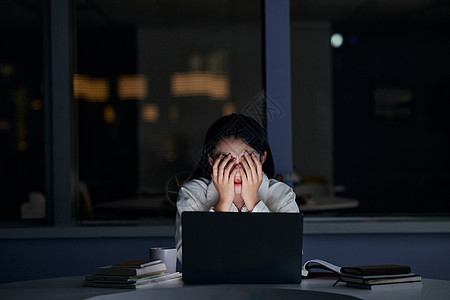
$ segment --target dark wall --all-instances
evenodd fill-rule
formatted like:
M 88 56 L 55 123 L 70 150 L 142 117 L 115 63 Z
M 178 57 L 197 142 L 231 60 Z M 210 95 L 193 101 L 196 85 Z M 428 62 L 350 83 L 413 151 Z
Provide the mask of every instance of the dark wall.
M 134 259 L 144 259 L 148 258 L 148 250 L 152 247 L 174 247 L 174 242 L 173 238 L 74 238 L 72 239 L 22 239 L 0 240 L 0 265 L 2 270 L 4 270 L 0 276 L 0 282 L 18 281 L 45 278 L 93 274 L 98 271 L 98 267 L 110 265 L 119 262 Z
M 174 247 L 174 240 L 170 237 L 165 238 L 107 238 L 91 239 L 87 238 L 65 239 L 6 239 L 0 240 L 0 267 L 2 271 L 0 275 L 0 282 L 6 282 L 45 278 L 91 274 L 96 272 L 98 267 L 129 259 L 147 258 L 149 247 Z M 304 236 L 304 254 L 303 261 L 315 258 L 320 258 L 338 265 L 397 264 L 411 265 L 413 271 L 418 273 L 427 278 L 450 280 L 450 261 L 447 256 L 450 251 L 450 234 L 418 234 L 328 235 L 321 235 L 309 234 Z

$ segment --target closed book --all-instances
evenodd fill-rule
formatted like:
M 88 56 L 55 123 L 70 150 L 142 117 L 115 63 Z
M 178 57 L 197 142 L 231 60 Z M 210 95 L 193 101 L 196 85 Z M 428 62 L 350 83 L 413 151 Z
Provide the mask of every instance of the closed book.
M 422 282 L 420 281 L 416 281 L 412 282 L 403 282 L 384 284 L 377 284 L 373 285 L 369 284 L 365 284 L 349 282 L 345 282 L 348 287 L 364 289 L 373 290 L 382 290 L 384 289 L 389 291 L 393 291 L 393 289 L 408 289 L 420 287 L 422 286 Z
M 117 267 L 136 268 L 140 268 L 145 267 L 151 265 L 157 264 L 163 262 L 159 259 L 146 259 L 144 260 L 132 260 L 116 264 L 113 265 L 113 267 Z
M 160 262 L 160 263 L 155 264 L 139 268 L 127 267 L 120 267 L 110 266 L 100 267 L 99 269 L 99 273 L 103 275 L 123 275 L 136 276 L 148 274 L 158 272 L 163 272 L 167 271 L 167 267 L 164 263 Z
M 84 281 L 84 286 L 89 287 L 115 288 L 120 289 L 142 289 L 174 283 L 178 282 L 182 282 L 182 276 L 180 272 L 172 273 L 154 278 L 138 283 L 114 283 L 98 282 L 87 280 Z
M 143 275 L 136 276 L 120 275 L 108 275 L 98 274 L 86 275 L 85 278 L 86 281 L 104 282 L 113 283 L 136 283 L 147 280 L 150 278 L 152 278 L 160 276 L 167 274 L 167 272 L 154 272 L 156 273 L 151 273 Z
M 339 280 L 345 282 L 349 282 L 370 285 L 376 285 L 394 283 L 412 282 L 416 282 L 421 281 L 421 276 L 417 274 L 413 273 L 407 274 L 386 275 L 370 276 L 349 276 L 343 275 L 339 277 Z
M 338 266 L 323 260 L 317 259 L 312 259 L 305 262 L 302 268 L 302 276 L 307 277 L 311 269 L 318 269 L 327 270 L 335 273 L 341 276 L 380 276 L 385 277 L 389 275 L 407 276 L 411 273 L 411 269 L 409 266 L 399 265 L 371 265 L 365 266 L 343 267 Z

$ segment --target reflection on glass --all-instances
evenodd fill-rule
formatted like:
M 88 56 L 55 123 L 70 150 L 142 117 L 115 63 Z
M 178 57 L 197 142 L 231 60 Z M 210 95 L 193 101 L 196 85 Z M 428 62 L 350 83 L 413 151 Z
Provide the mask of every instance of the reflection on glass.
M 83 187 L 85 197 L 77 203 L 79 219 L 112 220 L 162 218 L 174 219 L 176 208 L 167 196 L 168 181 L 176 174 L 193 171 L 202 147 L 204 135 L 211 123 L 224 114 L 243 112 L 247 108 L 255 105 L 255 98 L 262 90 L 262 66 L 260 1 L 250 1 L 244 5 L 219 1 L 197 2 L 174 1 L 168 6 L 149 1 L 130 2 L 125 0 L 109 2 L 94 0 L 87 2 L 77 0 L 77 18 L 76 65 L 74 79 L 75 99 L 78 107 L 79 179 Z M 90 203 L 93 210 L 87 210 L 85 203 Z

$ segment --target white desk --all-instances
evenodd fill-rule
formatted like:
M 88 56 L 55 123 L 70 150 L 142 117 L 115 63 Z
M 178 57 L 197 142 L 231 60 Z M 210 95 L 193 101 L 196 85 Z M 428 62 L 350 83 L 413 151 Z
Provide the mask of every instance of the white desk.
M 332 287 L 335 280 L 329 277 L 314 279 L 304 279 L 301 284 L 251 285 L 185 285 L 181 282 L 154 288 L 135 291 L 114 289 L 82 287 L 84 276 L 71 277 L 57 278 L 0 284 L 0 299 L 4 300 L 23 299 L 53 299 L 76 300 L 84 299 L 101 300 L 114 300 L 131 299 L 135 300 L 146 299 L 181 299 L 185 300 L 194 299 L 231 299 L 244 300 L 251 299 L 315 299 L 319 300 L 324 299 L 342 300 L 349 299 L 431 299 L 436 300 L 450 298 L 450 281 L 423 279 L 422 284 L 410 286 L 385 286 L 376 290 L 366 290 L 349 288 L 342 284 Z

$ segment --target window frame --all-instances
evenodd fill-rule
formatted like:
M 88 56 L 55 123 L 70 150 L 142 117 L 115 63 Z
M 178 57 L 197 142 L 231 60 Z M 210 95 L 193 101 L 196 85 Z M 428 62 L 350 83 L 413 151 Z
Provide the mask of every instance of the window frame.
M 74 2 L 70 0 L 44 0 L 43 26 L 44 30 L 44 113 L 45 163 L 47 210 L 47 223 L 57 226 L 73 224 L 74 208 L 77 186 L 77 170 L 75 144 L 76 146 L 76 136 L 74 118 L 75 107 L 73 101 L 73 86 L 72 82 L 73 66 L 73 24 Z

